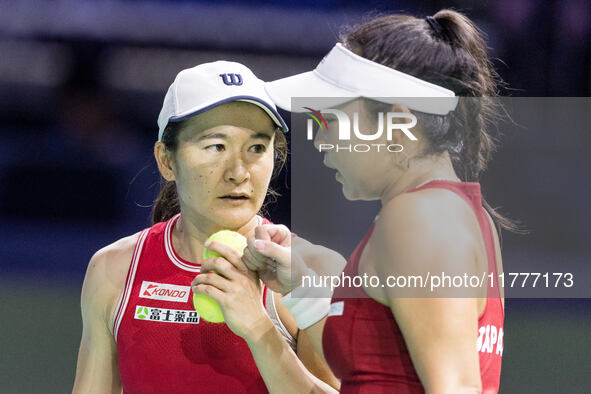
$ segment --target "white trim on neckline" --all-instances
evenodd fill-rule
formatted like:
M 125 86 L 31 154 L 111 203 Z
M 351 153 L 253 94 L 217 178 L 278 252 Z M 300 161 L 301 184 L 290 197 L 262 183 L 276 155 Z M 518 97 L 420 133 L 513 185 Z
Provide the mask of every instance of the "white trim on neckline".
M 201 269 L 201 264 L 193 263 L 195 264 L 189 264 L 181 260 L 176 253 L 172 244 L 172 230 L 181 215 L 180 213 L 171 218 L 167 223 L 165 228 L 164 239 L 164 247 L 167 255 L 170 261 L 176 266 L 182 270 L 195 273 L 199 273 Z M 258 227 L 263 224 L 263 218 L 257 214 Z
M 183 270 L 195 273 L 200 273 L 200 264 L 188 264 L 182 261 L 176 254 L 173 247 L 172 242 L 172 230 L 175 224 L 181 216 L 180 212 L 168 221 L 165 229 L 164 238 L 164 244 L 166 253 L 169 259 L 174 265 Z

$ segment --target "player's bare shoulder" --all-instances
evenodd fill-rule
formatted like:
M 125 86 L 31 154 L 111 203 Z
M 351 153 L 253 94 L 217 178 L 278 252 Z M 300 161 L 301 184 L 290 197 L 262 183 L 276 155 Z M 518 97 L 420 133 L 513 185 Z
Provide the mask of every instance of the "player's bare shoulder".
M 416 239 L 418 235 L 423 238 L 431 232 L 439 239 L 445 236 L 455 237 L 457 243 L 458 236 L 467 236 L 466 223 L 474 220 L 471 208 L 462 198 L 447 189 L 439 188 L 432 188 L 411 193 L 401 194 L 385 204 L 376 222 L 376 231 L 382 231 L 391 237 L 385 241 L 389 243 L 396 240 L 403 233 L 411 233 Z
M 385 204 L 376 222 L 375 228 L 368 245 L 378 272 L 389 275 L 395 272 L 422 272 L 442 270 L 442 261 L 453 260 L 457 269 L 464 270 L 472 269 L 478 246 L 478 238 L 474 236 L 479 234 L 478 224 L 469 205 L 460 197 L 451 191 L 440 188 L 433 188 L 410 193 L 401 194 Z M 459 267 L 460 262 L 465 262 L 466 267 Z M 396 266 L 390 263 L 396 260 Z
M 105 322 L 110 325 L 110 318 L 112 315 L 119 296 L 123 289 L 132 258 L 134 249 L 140 234 L 139 232 L 135 234 L 121 239 L 101 249 L 94 254 L 89 263 L 87 269 L 82 290 L 82 307 L 83 313 L 88 312 L 105 319 Z
M 140 232 L 123 238 L 97 251 L 90 261 L 89 269 L 98 269 L 103 277 L 103 279 L 117 287 L 122 286 L 128 271 L 132 258 L 134 249 L 139 237 Z

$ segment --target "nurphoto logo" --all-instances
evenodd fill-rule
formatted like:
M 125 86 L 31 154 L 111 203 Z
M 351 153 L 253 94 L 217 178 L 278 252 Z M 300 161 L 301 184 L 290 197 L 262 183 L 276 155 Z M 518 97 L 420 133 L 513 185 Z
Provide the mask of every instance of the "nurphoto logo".
M 359 116 L 358 112 L 354 112 L 352 125 L 348 114 L 343 111 L 335 109 L 325 109 L 318 111 L 308 107 L 304 107 L 311 112 L 306 114 L 310 117 L 307 122 L 307 140 L 314 140 L 313 134 L 314 122 L 319 126 L 318 132 L 328 132 L 328 125 L 323 115 L 330 114 L 336 117 L 338 125 L 338 141 L 351 141 L 351 130 L 353 130 L 354 135 L 358 140 L 367 141 L 375 141 L 381 138 L 385 129 L 386 135 L 386 141 L 392 141 L 393 132 L 400 131 L 412 141 L 417 141 L 417 137 L 409 130 L 417 124 L 417 120 L 416 116 L 410 113 L 402 112 L 390 112 L 386 113 L 378 112 L 377 117 L 378 122 L 377 130 L 371 134 L 367 134 L 360 131 L 359 124 Z M 349 144 L 341 144 L 323 143 L 318 146 L 319 152 L 332 150 L 336 151 L 363 152 L 386 150 L 390 152 L 401 152 L 405 148 L 400 144 L 371 143 Z M 410 120 L 408 122 L 400 123 L 400 119 Z

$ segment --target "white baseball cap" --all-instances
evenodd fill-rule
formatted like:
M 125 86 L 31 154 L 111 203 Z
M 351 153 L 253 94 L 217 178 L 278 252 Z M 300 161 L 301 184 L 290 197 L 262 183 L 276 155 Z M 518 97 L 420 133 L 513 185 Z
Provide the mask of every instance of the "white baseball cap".
M 326 108 L 339 105 L 359 97 L 364 97 L 391 104 L 403 104 L 412 109 L 423 112 L 434 114 L 445 115 L 456 108 L 458 100 L 453 91 L 420 79 L 367 59 L 352 52 L 338 42 L 314 70 L 266 83 L 266 88 L 269 95 L 279 107 L 294 112 L 306 112 L 310 110 L 299 104 L 292 103 L 292 98 L 322 98 L 321 104 Z
M 158 125 L 159 129 L 158 140 L 161 141 L 164 130 L 169 122 L 177 122 L 204 112 L 222 104 L 233 101 L 241 101 L 251 103 L 260 107 L 268 114 L 275 124 L 287 132 L 288 128 L 285 122 L 279 114 L 272 100 L 267 93 L 263 81 L 257 78 L 249 68 L 239 63 L 224 61 L 215 61 L 217 62 L 206 63 L 180 71 L 166 93 L 161 111 L 158 118 Z

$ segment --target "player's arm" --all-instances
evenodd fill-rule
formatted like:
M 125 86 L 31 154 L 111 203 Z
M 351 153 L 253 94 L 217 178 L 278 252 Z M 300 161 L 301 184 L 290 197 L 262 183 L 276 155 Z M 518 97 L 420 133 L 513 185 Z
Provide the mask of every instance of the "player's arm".
M 81 308 L 83 327 L 81 342 L 79 350 L 73 393 L 121 393 L 121 384 L 118 370 L 116 346 L 110 327 L 111 322 L 112 306 L 121 291 L 137 235 L 121 240 L 97 252 L 92 258 L 88 266 L 82 289 L 81 300 Z
M 325 247 L 313 244 L 301 237 L 293 237 L 288 228 L 281 225 L 265 225 L 257 227 L 254 237 L 250 237 L 242 259 L 249 269 L 257 271 L 260 278 L 273 290 L 284 295 L 300 285 L 304 276 L 313 273 L 320 276 L 339 276 L 347 261 L 338 253 Z M 306 324 L 304 329 L 306 338 L 312 345 L 318 355 L 324 360 L 322 345 L 322 334 L 326 317 L 323 315 L 313 318 L 314 324 Z M 317 301 L 326 306 L 325 311 L 328 314 L 328 305 L 332 294 L 331 289 L 312 289 L 312 296 L 305 296 L 300 300 Z M 314 295 L 322 295 L 324 299 L 315 299 Z M 276 260 L 273 264 L 269 265 L 270 259 Z
M 82 289 L 81 306 L 83 326 L 82 337 L 79 352 L 73 393 L 121 393 L 121 385 L 118 372 L 115 344 L 107 324 L 106 312 L 108 300 L 108 296 L 102 289 L 106 277 L 105 266 L 105 254 L 98 252 L 90 261 Z
M 339 276 L 342 272 L 346 264 L 346 260 L 337 252 L 331 249 L 318 245 L 312 243 L 300 237 L 295 237 L 292 242 L 292 254 L 299 257 L 303 262 L 319 276 Z M 326 316 L 299 332 L 303 332 L 307 342 L 311 343 L 316 354 L 320 356 L 325 364 L 322 342 L 322 337 L 324 325 L 326 321 Z M 328 288 L 319 291 L 328 297 L 332 297 L 332 291 Z
M 284 295 L 303 284 L 303 278 L 311 273 L 320 276 L 336 276 L 340 275 L 346 263 L 345 259 L 338 253 L 325 247 L 313 244 L 300 237 L 293 237 L 288 228 L 282 225 L 263 225 L 256 228 L 254 237 L 250 237 L 242 259 L 248 268 L 257 272 L 266 285 L 276 292 Z M 300 304 L 296 309 L 307 311 L 314 309 L 315 313 L 299 316 L 301 324 L 302 320 L 309 321 L 303 327 L 307 338 L 313 346 L 317 354 L 323 359 L 322 334 L 332 292 L 330 288 L 313 288 L 309 294 L 299 298 L 306 304 L 320 304 L 312 308 Z M 304 293 L 298 289 L 296 297 Z
M 252 332 L 256 334 L 245 338 L 261 374 L 270 393 L 292 394 L 307 393 L 336 393 L 339 386 L 338 380 L 332 375 L 320 359 L 307 339 L 299 333 L 297 353 L 296 355 L 269 319 L 261 319 L 259 327 Z
M 279 303 L 280 294 L 274 293 L 276 307 L 279 317 L 288 331 L 297 338 L 296 354 L 307 370 L 322 381 L 327 383 L 332 387 L 338 390 L 340 387 L 340 381 L 334 375 L 327 364 L 323 356 L 322 352 L 317 350 L 316 346 L 312 342 L 308 330 L 302 330 L 298 329 L 295 320 L 288 311 L 289 310 Z M 318 332 L 320 335 L 315 337 L 317 344 L 321 346 L 321 338 L 322 330 L 312 331 L 314 333 Z M 321 320 L 324 322 L 325 318 Z
M 295 332 L 297 336 L 297 346 L 296 351 L 297 361 L 290 360 L 290 363 L 295 363 L 300 370 L 298 374 L 294 373 L 290 378 L 296 383 L 311 380 L 306 386 L 314 388 L 309 392 L 332 392 L 325 384 L 339 391 L 340 382 L 331 371 L 324 358 L 322 343 L 322 335 L 326 316 L 305 329 L 298 329 L 295 320 L 287 308 L 280 303 L 276 301 L 277 311 L 282 321 L 290 332 Z M 344 258 L 336 252 L 325 247 L 313 244 L 301 237 L 296 237 L 291 240 L 292 263 L 299 260 L 319 275 L 339 275 L 342 271 L 346 262 Z M 278 392 L 282 392 L 282 380 L 277 381 Z M 276 376 L 276 372 L 269 371 L 271 376 Z M 281 365 L 274 365 L 273 368 L 281 368 Z M 287 344 L 283 341 L 282 347 L 286 348 Z M 331 296 L 327 292 L 325 296 Z
M 419 292 L 412 295 L 417 298 L 407 298 L 405 293 L 394 287 L 385 287 L 384 292 L 385 301 L 389 304 L 403 335 L 414 366 L 427 393 L 434 394 L 481 393 L 481 383 L 478 356 L 475 343 L 478 317 L 478 298 L 436 298 Z M 382 280 L 390 275 L 419 274 L 426 278 L 426 273 L 437 274 L 443 272 L 473 272 L 476 264 L 476 256 L 472 238 L 458 218 L 463 211 L 452 209 L 448 206 L 439 206 L 428 199 L 404 198 L 390 204 L 381 214 L 375 229 L 372 242 L 375 247 L 371 261 L 375 263 Z
M 202 273 L 196 276 L 192 283 L 193 293 L 204 294 L 216 300 L 221 306 L 226 324 L 236 334 L 244 338 L 250 349 L 258 369 L 270 393 L 288 394 L 311 393 L 337 393 L 335 389 L 317 377 L 305 367 L 303 360 L 319 373 L 316 356 L 310 352 L 312 346 L 306 346 L 306 339 L 300 338 L 301 342 L 298 352 L 302 359 L 294 352 L 278 331 L 266 312 L 260 299 L 261 295 L 260 281 L 256 273 L 248 269 L 241 260 L 240 252 L 228 245 L 214 241 L 206 247 L 211 250 L 218 252 L 222 257 L 206 259 L 202 265 Z M 292 323 L 279 306 L 278 312 L 282 321 L 288 325 L 291 332 L 297 333 Z

